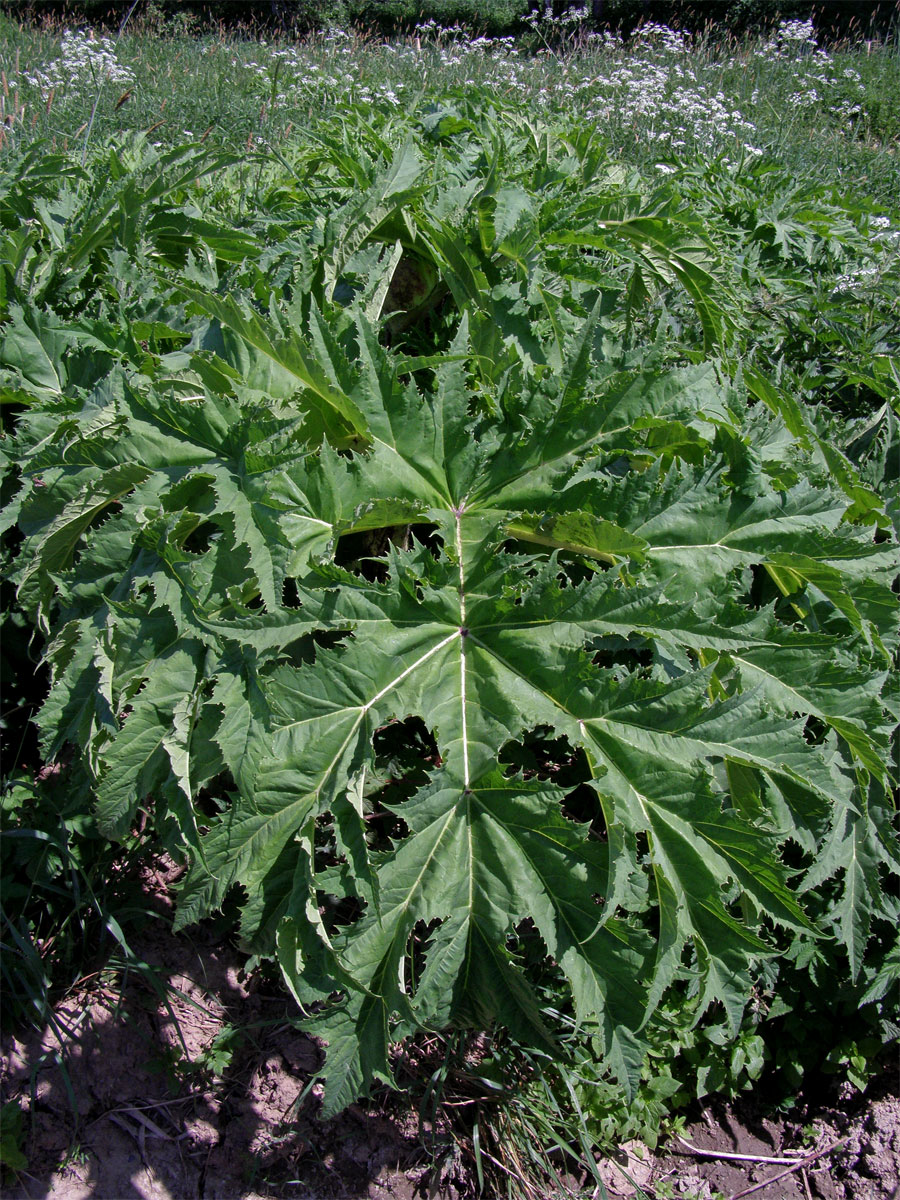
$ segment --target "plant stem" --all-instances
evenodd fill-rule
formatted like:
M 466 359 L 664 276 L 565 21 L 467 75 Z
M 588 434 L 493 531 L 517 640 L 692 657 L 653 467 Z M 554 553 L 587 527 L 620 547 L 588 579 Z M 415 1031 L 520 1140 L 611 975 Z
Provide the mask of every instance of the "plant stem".
M 89 140 L 92 132 L 105 78 L 101 76 L 97 89 L 82 147 L 81 166 L 85 166 Z M 129 20 L 141 0 L 132 0 L 132 3 L 119 28 L 114 45 L 117 47 Z

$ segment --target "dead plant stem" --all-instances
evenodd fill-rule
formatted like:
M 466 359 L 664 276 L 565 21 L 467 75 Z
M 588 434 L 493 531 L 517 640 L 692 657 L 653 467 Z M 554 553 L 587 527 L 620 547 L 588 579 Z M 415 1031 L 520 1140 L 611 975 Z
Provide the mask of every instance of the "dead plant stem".
M 760 1163 L 785 1164 L 795 1164 L 804 1157 L 804 1152 L 798 1152 L 792 1157 L 784 1157 L 761 1155 L 746 1154 L 716 1150 L 709 1150 L 697 1147 L 680 1136 L 676 1134 L 676 1139 L 693 1153 L 702 1156 L 722 1159 Z
M 727 1200 L 738 1200 L 784 1178 L 792 1173 L 803 1170 L 814 1161 L 835 1149 L 850 1140 L 845 1137 L 833 1142 L 814 1153 L 805 1157 L 783 1171 L 769 1178 L 740 1191 L 733 1193 Z

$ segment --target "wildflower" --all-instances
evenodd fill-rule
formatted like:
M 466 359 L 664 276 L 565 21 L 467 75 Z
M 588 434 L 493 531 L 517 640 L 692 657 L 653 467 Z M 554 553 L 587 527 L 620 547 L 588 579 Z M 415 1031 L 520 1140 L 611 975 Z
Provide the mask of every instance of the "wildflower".
M 92 33 L 88 34 L 66 30 L 62 36 L 59 56 L 49 64 L 45 71 L 26 76 L 29 83 L 38 88 L 46 95 L 49 91 L 95 89 L 106 81 L 125 86 L 134 82 L 133 71 L 118 62 L 114 43 L 107 37 L 95 39 Z

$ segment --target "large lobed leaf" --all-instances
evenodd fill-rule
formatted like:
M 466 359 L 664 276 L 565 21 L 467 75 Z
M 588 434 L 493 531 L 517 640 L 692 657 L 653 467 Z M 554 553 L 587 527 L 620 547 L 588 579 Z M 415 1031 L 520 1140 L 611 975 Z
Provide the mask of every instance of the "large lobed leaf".
M 244 295 L 228 297 L 197 266 L 166 293 L 165 347 L 114 341 L 117 317 L 38 319 L 23 295 L 4 329 L 7 394 L 26 404 L 15 443 L 23 484 L 5 519 L 20 527 L 19 595 L 47 627 L 53 684 L 40 718 L 48 753 L 78 743 L 96 782 L 97 816 L 110 836 L 121 836 L 143 806 L 191 860 L 177 918 L 183 925 L 214 911 L 238 887 L 247 944 L 278 957 L 288 983 L 329 1045 L 325 1106 L 332 1112 L 390 1073 L 390 1042 L 416 1029 L 501 1022 L 551 1053 L 555 1038 L 520 962 L 521 939 L 533 936 L 570 987 L 574 1011 L 626 1087 L 640 1074 L 643 1028 L 672 982 L 690 974 L 699 1010 L 718 1002 L 736 1029 L 761 960 L 795 939 L 838 937 L 858 973 L 873 920 L 892 915 L 883 882 L 900 868 L 888 820 L 888 734 L 883 693 L 896 638 L 896 547 L 883 528 L 850 523 L 864 490 L 830 467 L 794 410 L 760 414 L 717 361 L 676 366 L 656 349 L 626 353 L 611 340 L 608 293 L 589 286 L 552 299 L 549 245 L 602 248 L 621 234 L 634 256 L 688 290 L 708 346 L 720 327 L 719 299 L 682 209 L 658 203 L 632 216 L 561 196 L 538 199 L 494 165 L 479 185 L 474 152 L 451 166 L 462 201 L 477 194 L 477 240 L 448 201 L 428 197 L 420 157 L 409 148 L 353 183 L 363 190 L 320 221 L 320 271 L 306 247 L 308 293 L 282 301 L 256 276 Z M 451 339 L 424 356 L 387 346 L 400 327 L 384 306 L 406 243 L 431 256 L 456 307 Z M 384 737 L 417 721 L 422 752 L 400 787 L 386 781 Z M 581 783 L 558 783 L 548 758 L 525 770 L 526 749 L 561 745 Z M 100 334 L 119 349 L 80 376 L 64 348 L 93 345 Z M 89 254 L 107 248 L 111 230 L 100 222 Z M 352 167 L 335 151 L 334 175 Z M 532 302 L 548 320 L 530 324 Z

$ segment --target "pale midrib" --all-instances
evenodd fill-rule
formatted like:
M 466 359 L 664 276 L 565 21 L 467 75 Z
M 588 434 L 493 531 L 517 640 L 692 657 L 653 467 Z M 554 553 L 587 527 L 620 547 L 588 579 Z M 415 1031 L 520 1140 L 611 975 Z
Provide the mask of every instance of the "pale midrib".
M 572 457 L 578 455 L 596 445 L 601 440 L 628 431 L 633 427 L 629 424 L 618 427 L 610 429 L 602 429 L 577 446 L 571 447 L 557 455 L 541 460 L 504 480 L 498 485 L 492 486 L 487 498 L 502 492 L 519 483 L 529 475 Z
M 689 760 L 697 761 L 701 756 L 706 759 L 716 758 L 729 759 L 739 764 L 764 771 L 769 774 L 786 776 L 802 780 L 808 788 L 817 794 L 827 796 L 815 781 L 799 776 L 790 765 L 773 758 L 723 742 L 696 737 L 689 726 L 663 731 L 663 736 L 679 739 L 679 751 Z M 640 739 L 640 733 L 656 733 L 649 723 L 644 726 L 615 719 L 608 715 L 579 721 L 582 730 L 595 723 L 604 725 L 616 739 L 633 750 L 640 752 L 645 748 Z M 626 777 L 618 766 L 619 773 Z M 676 764 L 680 761 L 673 759 Z
M 332 531 L 334 527 L 333 523 L 309 516 L 305 514 L 294 511 L 288 511 L 287 515 L 294 520 L 300 520 L 312 524 L 317 525 Z
M 415 464 L 403 455 L 396 446 L 373 435 L 369 435 L 373 444 L 379 445 L 402 461 L 405 466 L 411 470 L 442 503 L 452 508 L 453 503 L 448 493 L 441 493 L 428 478 L 416 468 Z
M 245 859 L 248 852 L 252 847 L 258 844 L 271 825 L 284 822 L 285 813 L 306 805 L 310 797 L 318 798 L 322 788 L 334 769 L 369 709 L 423 663 L 460 635 L 456 632 L 433 647 L 402 672 L 370 700 L 360 707 L 358 715 L 332 759 L 322 771 L 316 788 L 311 793 L 305 793 L 301 800 L 272 815 L 253 831 L 244 852 Z M 280 729 L 290 729 L 322 719 L 320 716 L 293 723 Z M 337 712 L 353 712 L 353 706 L 327 715 L 335 716 Z
M 829 719 L 820 706 L 815 704 L 810 697 L 806 696 L 774 674 L 736 652 L 729 652 L 729 657 L 735 662 L 740 664 L 751 672 L 756 672 L 765 677 L 787 692 L 798 701 L 798 712 L 805 712 L 825 719 Z
M 440 830 L 417 876 L 410 886 L 407 894 L 401 902 L 384 914 L 383 923 L 388 924 L 394 918 L 395 914 L 403 915 L 409 908 L 421 885 L 427 871 L 442 845 L 448 830 L 452 831 L 455 823 L 456 809 L 452 808 L 445 814 L 443 826 Z
M 336 718 L 339 714 L 353 711 L 358 708 L 360 713 L 353 730 L 369 709 L 432 656 L 459 636 L 457 630 L 433 646 L 383 688 L 373 697 L 360 706 L 355 705 L 291 722 L 278 728 L 278 733 L 314 723 L 326 717 Z
M 588 740 L 586 732 L 586 724 L 584 720 L 576 717 L 570 710 L 555 697 L 542 688 L 536 686 L 529 680 L 525 680 L 529 687 L 541 695 L 561 712 L 577 723 L 583 739 Z M 478 641 L 477 644 L 515 676 L 520 679 L 525 678 L 504 657 L 491 648 Z M 644 801 L 653 802 L 634 787 L 633 783 L 623 775 L 636 797 L 645 819 L 648 830 L 653 826 Z M 602 717 L 590 718 L 606 725 L 610 724 Z M 617 771 L 619 768 L 612 764 Z
M 455 538 L 459 575 L 460 637 L 460 692 L 464 787 L 468 790 L 470 782 L 470 771 L 468 745 L 466 705 L 466 659 L 464 630 L 466 622 L 465 585 L 461 523 L 462 505 L 455 512 L 456 529 Z
M 526 851 L 524 842 L 515 836 L 513 831 L 516 827 L 512 823 L 504 822 L 493 816 L 519 851 L 535 876 L 541 883 L 545 896 L 549 898 L 559 917 L 561 923 L 568 933 L 572 945 L 581 948 L 585 947 L 597 934 L 605 924 L 610 914 L 598 918 L 592 931 L 584 938 L 579 937 L 574 926 L 567 916 L 568 911 L 580 911 L 573 901 L 555 901 L 553 885 L 548 880 L 549 872 L 542 869 L 540 861 Z M 546 830 L 540 830 L 540 836 L 553 845 L 557 849 L 568 855 L 568 849 L 561 839 L 552 837 Z M 471 834 L 471 820 L 469 824 Z
M 716 548 L 721 548 L 737 554 L 751 555 L 751 551 L 732 546 L 721 541 L 710 543 L 698 543 L 657 545 L 649 544 L 645 553 L 659 554 L 679 550 L 696 550 Z

